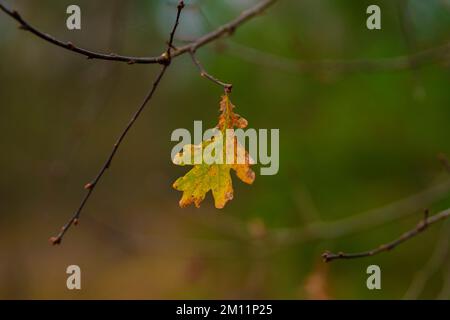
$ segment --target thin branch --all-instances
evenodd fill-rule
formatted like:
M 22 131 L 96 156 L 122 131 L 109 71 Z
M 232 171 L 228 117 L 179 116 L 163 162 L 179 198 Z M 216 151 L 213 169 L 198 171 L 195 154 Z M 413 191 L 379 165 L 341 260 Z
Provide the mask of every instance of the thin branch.
M 371 59 L 350 59 L 346 60 L 340 59 L 334 60 L 330 59 L 320 60 L 301 60 L 284 57 L 232 42 L 230 42 L 227 52 L 232 55 L 251 63 L 267 67 L 276 68 L 287 72 L 296 73 L 307 73 L 330 72 L 342 73 L 373 72 L 399 71 L 422 67 L 435 63 L 448 61 L 450 58 L 450 42 L 440 46 L 428 49 L 409 55 L 404 55 L 392 57 Z
M 265 0 L 244 11 L 235 19 L 219 27 L 215 30 L 180 48 L 176 49 L 173 46 L 173 34 L 168 42 L 171 49 L 158 56 L 152 57 L 138 57 L 118 55 L 113 53 L 107 54 L 97 52 L 79 47 L 70 42 L 66 42 L 59 40 L 54 37 L 43 32 L 34 27 L 23 18 L 17 11 L 10 9 L 0 0 L 0 10 L 4 12 L 9 16 L 19 22 L 21 29 L 29 31 L 38 37 L 48 42 L 60 47 L 82 55 L 90 59 L 98 59 L 125 62 L 129 64 L 163 64 L 167 63 L 168 54 L 173 58 L 197 49 L 217 39 L 231 35 L 238 27 L 261 13 L 276 2 L 278 0 Z
M 83 209 L 93 192 L 98 183 L 109 168 L 116 153 L 127 134 L 141 114 L 144 109 L 153 96 L 163 77 L 171 61 L 170 48 L 172 48 L 174 35 L 178 26 L 181 12 L 184 7 L 184 2 L 181 0 L 177 7 L 177 13 L 174 26 L 171 31 L 165 55 L 165 61 L 149 92 L 122 132 L 114 145 L 112 150 L 108 158 L 93 181 L 85 185 L 87 192 L 82 200 L 80 205 L 72 217 L 62 228 L 58 235 L 49 239 L 52 244 L 60 244 L 65 234 L 70 228 L 73 225 L 77 225 L 79 220 L 80 215 Z
M 194 51 L 190 51 L 190 55 L 194 63 L 200 71 L 200 75 L 205 78 L 220 86 L 224 88 L 225 91 L 230 92 L 231 92 L 233 85 L 231 84 L 225 83 L 216 78 L 208 73 L 204 68 L 198 59 L 197 59 Z
M 4 3 L 0 1 L 0 9 L 19 23 L 22 30 L 25 30 L 44 40 L 57 46 L 82 55 L 90 59 L 96 59 L 125 62 L 131 64 L 143 64 L 156 63 L 163 64 L 165 60 L 163 55 L 156 57 L 138 57 L 118 55 L 113 53 L 108 54 L 96 52 L 86 49 L 77 46 L 71 42 L 66 42 L 59 40 L 52 36 L 39 30 L 26 21 L 20 14 L 18 11 L 8 8 Z
M 244 23 L 261 14 L 268 8 L 277 2 L 279 0 L 264 0 L 252 7 L 242 12 L 238 17 L 231 21 L 219 27 L 215 30 L 201 37 L 189 44 L 177 49 L 173 54 L 173 57 L 180 55 L 187 52 L 194 51 L 194 52 L 199 48 L 211 42 L 220 38 L 232 35 L 237 28 Z
M 179 24 L 179 21 L 182 9 L 185 7 L 183 0 L 180 0 L 177 6 L 177 17 L 176 15 L 175 23 L 173 27 L 169 37 L 169 41 L 167 43 L 167 47 L 166 54 L 169 60 L 169 64 L 172 56 L 171 53 L 171 51 L 172 47 L 173 49 L 173 43 L 176 30 Z
M 404 242 L 412 238 L 421 233 L 431 225 L 447 218 L 450 216 L 450 209 L 448 209 L 430 217 L 428 215 L 428 211 L 425 212 L 425 216 L 423 220 L 419 222 L 417 226 L 413 229 L 405 233 L 397 239 L 391 242 L 382 245 L 377 248 L 368 251 L 356 253 L 346 253 L 342 252 L 336 253 L 326 252 L 322 254 L 323 262 L 328 262 L 339 259 L 351 259 L 367 257 L 376 255 L 385 252 L 389 251 L 393 249 Z

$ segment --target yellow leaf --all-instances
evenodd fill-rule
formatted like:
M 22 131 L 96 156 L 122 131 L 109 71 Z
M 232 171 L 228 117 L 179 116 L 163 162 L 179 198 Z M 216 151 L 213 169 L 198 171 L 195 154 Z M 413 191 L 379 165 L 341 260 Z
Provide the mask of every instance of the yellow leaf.
M 224 140 L 215 142 L 214 138 L 207 141 L 203 141 L 201 145 L 188 145 L 183 147 L 183 152 L 175 156 L 174 163 L 181 165 L 198 163 L 184 176 L 177 179 L 173 185 L 175 189 L 184 192 L 179 203 L 182 208 L 194 203 L 197 208 L 205 197 L 207 193 L 211 190 L 214 198 L 216 208 L 223 208 L 229 200 L 233 200 L 233 192 L 232 181 L 229 170 L 233 169 L 236 173 L 237 177 L 247 184 L 252 184 L 255 178 L 255 174 L 250 167 L 253 161 L 246 150 L 238 143 L 236 137 L 226 135 L 226 129 L 243 128 L 247 127 L 248 121 L 233 112 L 234 106 L 231 102 L 227 94 L 222 97 L 220 104 L 220 111 L 219 122 L 217 127 L 220 131 Z M 214 147 L 221 142 L 223 160 L 222 164 L 208 162 L 204 159 L 199 163 L 193 160 L 201 158 L 202 149 L 208 146 Z M 234 143 L 234 162 L 231 164 L 225 163 L 227 156 L 226 151 L 227 140 L 230 141 L 229 139 L 233 139 L 231 143 Z M 239 165 L 236 160 L 238 152 L 245 154 L 245 162 Z

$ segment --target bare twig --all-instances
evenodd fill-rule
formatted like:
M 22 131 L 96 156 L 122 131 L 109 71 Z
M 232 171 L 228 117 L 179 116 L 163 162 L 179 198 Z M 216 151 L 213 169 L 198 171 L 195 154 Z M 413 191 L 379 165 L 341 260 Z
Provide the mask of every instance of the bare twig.
M 65 42 L 57 39 L 39 30 L 26 21 L 18 12 L 9 8 L 0 0 L 0 10 L 4 12 L 18 22 L 23 30 L 31 31 L 31 33 L 44 40 L 55 45 L 82 55 L 90 59 L 98 59 L 125 62 L 129 64 L 166 64 L 168 54 L 173 58 L 197 49 L 219 38 L 231 35 L 238 27 L 261 13 L 278 0 L 265 0 L 244 11 L 235 19 L 219 27 L 215 30 L 182 47 L 177 49 L 173 48 L 173 35 L 168 43 L 171 50 L 165 52 L 159 56 L 151 57 L 138 57 L 117 55 L 113 53 L 109 54 L 100 53 L 79 47 L 70 42 Z
M 219 27 L 215 30 L 182 47 L 177 49 L 173 54 L 174 57 L 183 54 L 187 52 L 195 51 L 199 48 L 207 44 L 220 38 L 232 35 L 237 28 L 244 23 L 261 14 L 278 0 L 265 0 L 260 2 L 254 6 L 242 12 L 238 17 L 231 21 Z
M 225 91 L 230 92 L 232 89 L 232 84 L 225 83 L 216 78 L 208 73 L 197 58 L 194 51 L 190 51 L 190 54 L 193 61 L 199 70 L 201 76 L 206 78 L 218 85 L 223 87 Z
M 66 42 L 59 40 L 52 36 L 39 30 L 26 21 L 18 12 L 9 8 L 2 2 L 0 2 L 0 9 L 19 23 L 22 30 L 28 31 L 40 38 L 59 47 L 63 48 L 82 55 L 90 59 L 98 59 L 125 62 L 131 64 L 138 63 L 142 63 L 146 64 L 151 63 L 158 63 L 163 64 L 165 60 L 163 55 L 156 57 L 138 57 L 118 55 L 113 53 L 108 54 L 96 52 L 76 46 L 76 45 L 70 42 Z
M 142 103 L 134 114 L 129 122 L 118 138 L 108 158 L 93 181 L 85 185 L 87 192 L 82 200 L 80 205 L 72 217 L 62 228 L 58 235 L 50 238 L 51 244 L 60 244 L 65 234 L 70 228 L 73 225 L 78 223 L 81 212 L 86 204 L 98 183 L 101 179 L 106 171 L 110 166 L 114 157 L 116 154 L 118 149 L 129 131 L 133 126 L 136 120 L 137 120 L 149 101 L 150 101 L 154 94 L 171 61 L 171 56 L 170 52 L 175 32 L 179 23 L 181 12 L 184 7 L 184 2 L 181 0 L 177 7 L 177 13 L 174 25 L 170 34 L 166 53 L 163 55 L 165 56 L 164 63 L 149 92 Z
M 397 239 L 391 242 L 382 245 L 375 249 L 367 251 L 356 253 L 346 253 L 342 252 L 336 253 L 326 252 L 322 254 L 322 257 L 325 262 L 328 262 L 339 259 L 351 259 L 367 257 L 376 255 L 380 253 L 389 251 L 393 249 L 402 243 L 414 237 L 424 231 L 429 225 L 436 223 L 449 217 L 450 215 L 450 209 L 441 212 L 430 217 L 428 215 L 428 211 L 425 212 L 425 216 L 423 220 L 419 222 L 417 226 L 413 229 L 405 233 Z

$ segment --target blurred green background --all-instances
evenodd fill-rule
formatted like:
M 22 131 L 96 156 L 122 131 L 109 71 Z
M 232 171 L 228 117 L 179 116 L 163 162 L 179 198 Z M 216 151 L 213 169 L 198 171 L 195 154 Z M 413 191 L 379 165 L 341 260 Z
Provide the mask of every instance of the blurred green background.
M 296 61 L 375 59 L 403 56 L 448 44 L 450 37 L 450 2 L 446 0 L 382 0 L 370 1 L 342 0 L 282 0 L 263 15 L 240 27 L 231 38 L 223 39 L 200 49 L 198 55 L 207 71 L 234 86 L 232 101 L 253 128 L 280 128 L 280 170 L 276 176 L 257 176 L 253 186 L 244 185 L 233 176 L 235 198 L 222 210 L 214 209 L 210 193 L 199 209 L 177 207 L 181 193 L 171 188 L 173 181 L 189 169 L 172 165 L 170 133 L 177 128 L 193 129 L 194 119 L 213 127 L 217 121 L 218 104 L 222 89 L 201 78 L 187 54 L 175 59 L 153 100 L 123 144 L 114 162 L 85 209 L 79 226 L 69 231 L 61 246 L 52 247 L 47 241 L 73 213 L 84 193 L 83 186 L 96 175 L 121 130 L 145 95 L 160 67 L 154 65 L 137 65 L 91 60 L 51 45 L 17 28 L 17 22 L 0 13 L 0 251 L 0 298 L 78 299 L 83 298 L 215 298 L 352 299 L 449 298 L 450 264 L 448 248 L 450 229 L 446 224 L 437 225 L 393 251 L 369 258 L 323 264 L 319 255 L 325 250 L 354 252 L 369 249 L 393 239 L 417 224 L 425 207 L 433 212 L 450 207 L 450 183 L 435 156 L 439 153 L 450 154 L 450 55 L 402 70 L 345 72 L 336 68 L 314 68 L 301 72 Z M 143 1 L 17 0 L 8 2 L 32 24 L 54 36 L 94 50 L 150 57 L 162 53 L 174 18 L 176 1 Z M 246 0 L 188 1 L 182 16 L 176 44 L 181 45 L 232 19 L 256 1 Z M 82 269 L 82 291 L 69 291 L 66 287 L 66 266 L 77 263 Z M 78 4 L 82 11 L 82 31 L 68 31 L 65 26 L 67 5 Z M 382 9 L 382 31 L 369 31 L 366 27 L 366 7 L 377 3 Z M 375 263 L 382 269 L 382 291 L 366 289 L 366 268 Z M 353 218 L 373 208 L 379 208 L 407 197 L 408 204 Z M 425 190 L 425 196 L 408 198 Z

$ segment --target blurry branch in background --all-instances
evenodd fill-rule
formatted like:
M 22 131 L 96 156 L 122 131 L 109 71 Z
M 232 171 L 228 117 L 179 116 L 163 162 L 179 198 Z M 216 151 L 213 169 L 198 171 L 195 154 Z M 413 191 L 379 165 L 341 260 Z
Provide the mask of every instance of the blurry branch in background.
M 381 253 L 389 251 L 393 249 L 404 242 L 416 236 L 421 233 L 425 230 L 431 225 L 447 218 L 450 216 L 450 209 L 446 210 L 429 217 L 428 210 L 425 211 L 425 215 L 424 219 L 419 222 L 415 228 L 405 233 L 397 239 L 393 241 L 386 244 L 383 244 L 376 248 L 371 250 L 362 252 L 354 253 L 346 253 L 342 252 L 336 253 L 332 253 L 328 251 L 322 254 L 323 262 L 328 262 L 339 259 L 351 259 L 367 257 L 373 256 Z
M 437 242 L 433 253 L 429 260 L 423 269 L 418 272 L 411 283 L 403 298 L 409 300 L 419 298 L 430 278 L 445 264 L 447 260 L 450 262 L 450 224 L 448 221 L 443 227 L 441 234 Z M 446 171 L 450 174 L 450 165 L 447 157 L 443 154 L 439 154 L 438 159 Z M 450 289 L 450 279 L 444 279 L 444 284 L 441 293 L 438 297 L 440 300 L 445 295 L 447 300 L 449 295 L 444 292 Z M 450 276 L 450 273 L 443 276 Z
M 236 241 L 230 241 L 229 239 L 203 238 L 193 237 L 186 234 L 180 234 L 180 230 L 159 230 L 158 228 L 150 229 L 146 228 L 129 230 L 126 226 L 128 222 L 122 221 L 114 224 L 107 220 L 103 221 L 92 215 L 87 215 L 84 218 L 95 237 L 96 241 L 103 241 L 119 250 L 124 254 L 151 254 L 152 257 L 166 257 L 186 259 L 192 257 L 192 250 L 209 259 L 221 259 L 225 260 L 230 258 L 237 259 L 239 254 L 235 251 Z
M 342 73 L 375 72 L 399 71 L 422 67 L 433 64 L 450 62 L 450 42 L 443 45 L 418 52 L 410 55 L 406 55 L 384 58 L 345 60 L 333 60 L 329 59 L 308 61 L 285 57 L 242 45 L 234 42 L 228 41 L 225 47 L 228 54 L 242 59 L 248 62 L 266 67 L 275 68 L 284 71 L 294 73 L 310 73 L 331 72 Z
M 167 53 L 170 52 L 171 58 L 190 52 L 194 52 L 199 48 L 220 38 L 232 35 L 238 27 L 254 17 L 259 15 L 266 9 L 275 3 L 278 0 L 265 0 L 260 2 L 254 6 L 244 11 L 235 19 L 219 27 L 213 31 L 182 47 L 176 49 L 170 44 L 168 50 L 158 56 L 152 57 L 138 57 L 118 55 L 114 53 L 106 54 L 93 51 L 79 47 L 70 42 L 65 42 L 57 39 L 39 30 L 28 23 L 17 11 L 10 9 L 0 0 L 0 9 L 19 23 L 21 29 L 28 31 L 40 38 L 48 42 L 60 47 L 82 55 L 90 59 L 95 59 L 115 61 L 125 62 L 129 64 L 160 64 L 165 65 L 167 62 Z
M 336 239 L 351 234 L 357 233 L 389 223 L 411 215 L 417 212 L 417 208 L 425 208 L 447 196 L 450 191 L 450 178 L 438 184 L 430 187 L 420 192 L 376 209 L 369 210 L 368 212 L 355 215 L 335 221 L 327 222 L 321 221 L 312 223 L 301 228 L 289 228 L 272 231 L 271 236 L 274 242 L 281 245 L 289 245 L 318 239 L 323 240 Z
M 60 154 L 54 156 L 54 160 L 50 167 L 50 174 L 55 178 L 62 178 L 67 176 L 74 164 L 75 155 L 80 153 L 80 149 L 85 142 L 85 139 L 88 135 L 98 117 L 105 109 L 117 88 L 119 82 L 113 81 L 109 81 L 118 70 L 120 64 L 97 64 L 95 70 L 91 68 L 86 70 L 84 85 L 83 90 L 87 91 L 82 103 L 79 107 L 79 112 L 74 120 L 68 135 L 63 141 L 63 145 L 59 151 Z M 120 24 L 116 23 L 128 14 L 129 2 L 119 1 L 111 1 L 110 6 L 111 10 L 106 10 L 103 14 L 107 19 L 109 24 L 103 33 L 103 37 L 107 45 L 113 47 L 123 47 L 124 37 L 120 37 L 121 31 Z M 93 89 L 92 82 L 100 83 L 104 89 Z
M 445 263 L 449 255 L 450 243 L 450 225 L 447 220 L 447 222 L 442 228 L 440 236 L 437 241 L 435 248 L 429 260 L 426 264 L 423 269 L 416 273 L 408 289 L 403 298 L 403 299 L 410 300 L 419 298 L 429 280 Z
M 231 55 L 250 63 L 291 73 L 322 73 L 326 72 L 345 73 L 370 72 L 377 72 L 400 71 L 404 70 L 415 69 L 429 65 L 440 63 L 450 63 L 450 42 L 444 44 L 439 46 L 421 51 L 408 55 L 402 55 L 393 57 L 366 59 L 341 59 L 303 60 L 286 57 L 236 43 L 232 41 L 227 41 L 220 49 Z M 204 10 L 199 6 L 190 5 L 192 9 L 196 10 L 207 24 L 212 28 L 213 25 Z
M 409 53 L 417 51 L 418 45 L 415 33 L 415 29 L 408 8 L 408 1 L 396 1 L 394 5 L 396 9 L 397 14 L 401 31 L 403 35 L 403 40 Z M 424 97 L 425 93 L 425 89 L 424 89 L 420 74 L 417 72 L 418 70 L 415 59 L 410 59 L 410 68 L 412 72 L 409 75 L 412 83 L 414 95 L 419 99 Z
M 442 154 L 440 154 L 438 155 L 438 159 L 441 163 L 445 170 L 449 173 L 450 173 L 450 163 L 448 159 L 445 155 L 445 154 L 440 153 Z
M 89 199 L 92 193 L 106 171 L 110 166 L 115 155 L 122 142 L 146 106 L 153 96 L 160 82 L 171 62 L 171 49 L 173 42 L 175 33 L 179 23 L 181 12 L 184 7 L 184 2 L 181 0 L 180 1 L 177 7 L 177 12 L 176 19 L 168 40 L 166 53 L 164 54 L 165 58 L 165 62 L 162 66 L 160 71 L 149 92 L 117 140 L 108 158 L 93 181 L 85 185 L 86 193 L 78 209 L 73 216 L 62 228 L 59 234 L 55 237 L 51 237 L 50 240 L 53 244 L 60 244 L 65 233 L 69 230 L 72 225 L 77 224 L 82 210 Z
M 442 300 L 446 300 L 450 299 L 450 254 L 447 258 L 447 262 L 445 267 L 443 268 L 444 272 L 445 272 L 443 281 L 444 281 L 442 288 L 440 292 L 437 297 L 437 299 Z

